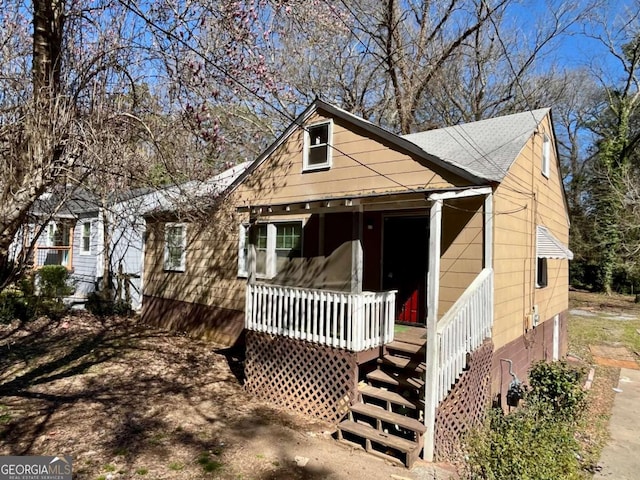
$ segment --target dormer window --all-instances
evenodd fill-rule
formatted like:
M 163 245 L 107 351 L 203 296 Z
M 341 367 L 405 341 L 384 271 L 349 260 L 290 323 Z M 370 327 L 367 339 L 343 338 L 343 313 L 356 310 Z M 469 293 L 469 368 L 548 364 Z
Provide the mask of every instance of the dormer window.
M 332 122 L 329 121 L 308 126 L 305 130 L 304 159 L 303 160 L 303 171 L 331 168 L 331 152 Z

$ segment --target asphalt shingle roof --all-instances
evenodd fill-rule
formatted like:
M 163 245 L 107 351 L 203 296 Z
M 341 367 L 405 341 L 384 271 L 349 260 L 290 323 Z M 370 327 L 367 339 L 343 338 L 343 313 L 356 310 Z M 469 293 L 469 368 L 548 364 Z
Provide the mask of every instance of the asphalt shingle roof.
M 510 167 L 543 118 L 550 112 L 549 107 L 465 124 L 406 135 L 402 136 L 426 152 L 482 178 L 497 181 L 502 181 Z

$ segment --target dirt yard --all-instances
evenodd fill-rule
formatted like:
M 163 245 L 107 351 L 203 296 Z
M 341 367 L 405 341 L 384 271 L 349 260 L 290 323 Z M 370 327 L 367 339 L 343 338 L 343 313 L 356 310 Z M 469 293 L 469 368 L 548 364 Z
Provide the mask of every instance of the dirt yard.
M 410 471 L 341 445 L 331 439 L 329 425 L 304 418 L 258 401 L 247 394 L 236 376 L 241 370 L 233 354 L 212 344 L 140 326 L 133 319 L 113 318 L 102 321 L 86 313 L 77 313 L 55 323 L 45 318 L 26 324 L 0 325 L 0 455 L 72 455 L 74 463 L 74 479 L 196 479 L 200 478 L 241 479 L 449 479 L 446 471 L 422 463 Z

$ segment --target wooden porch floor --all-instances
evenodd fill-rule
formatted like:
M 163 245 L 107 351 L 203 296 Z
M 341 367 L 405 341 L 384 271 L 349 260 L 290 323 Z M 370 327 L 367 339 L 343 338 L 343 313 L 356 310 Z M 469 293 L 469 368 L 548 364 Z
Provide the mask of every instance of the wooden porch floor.
M 426 340 L 426 327 L 405 325 L 400 324 L 396 324 L 394 330 L 394 340 L 413 344 L 417 345 L 421 345 L 425 344 Z

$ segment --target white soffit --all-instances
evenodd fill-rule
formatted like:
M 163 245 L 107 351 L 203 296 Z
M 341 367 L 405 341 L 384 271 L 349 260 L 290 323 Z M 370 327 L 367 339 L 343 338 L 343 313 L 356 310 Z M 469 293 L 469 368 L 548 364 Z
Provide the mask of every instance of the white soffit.
M 545 227 L 541 226 L 537 226 L 537 242 L 536 255 L 537 257 L 557 259 L 564 259 L 573 260 L 573 253 Z

